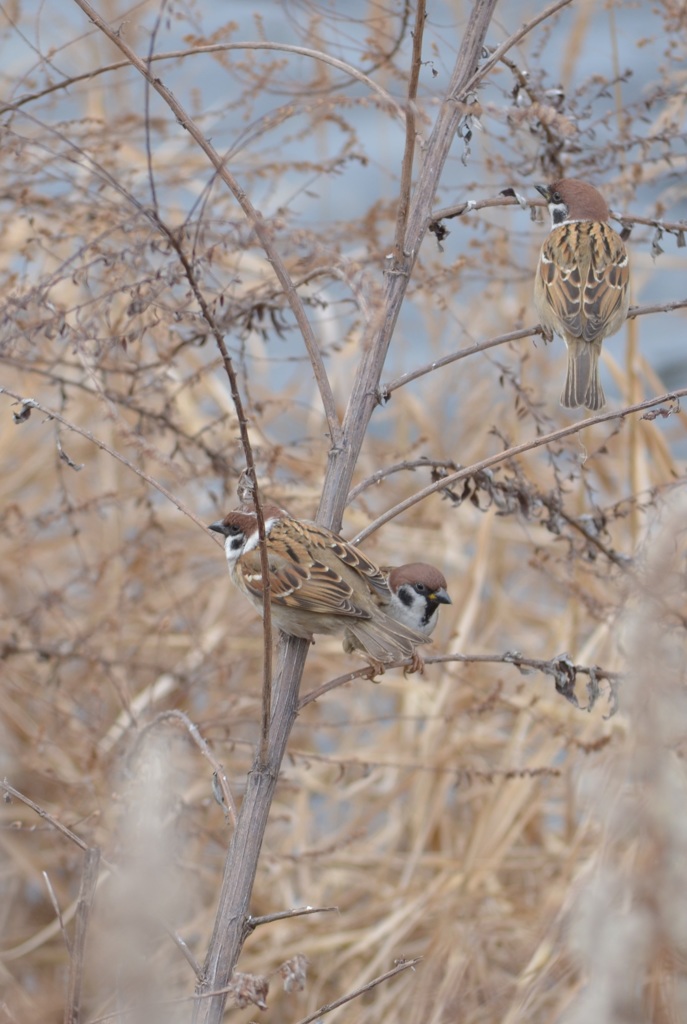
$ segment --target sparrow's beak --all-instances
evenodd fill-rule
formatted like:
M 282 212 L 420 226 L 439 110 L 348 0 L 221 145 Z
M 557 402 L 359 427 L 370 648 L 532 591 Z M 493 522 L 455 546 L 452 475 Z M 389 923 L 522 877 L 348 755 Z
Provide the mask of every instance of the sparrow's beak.
M 224 536 L 227 536 L 227 531 L 223 521 L 220 520 L 208 525 L 208 529 L 221 534 Z
M 452 604 L 452 601 L 445 588 L 441 587 L 428 594 L 429 601 L 438 604 Z
M 534 186 L 537 191 L 543 196 L 547 203 L 550 201 L 550 191 L 549 186 L 545 185 L 538 184 Z

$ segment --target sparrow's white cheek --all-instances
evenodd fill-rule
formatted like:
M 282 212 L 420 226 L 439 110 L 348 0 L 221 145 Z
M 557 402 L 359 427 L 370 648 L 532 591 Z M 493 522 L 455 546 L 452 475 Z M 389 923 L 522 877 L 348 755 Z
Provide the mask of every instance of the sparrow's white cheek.
M 244 547 L 245 539 L 243 534 L 228 536 L 225 541 L 225 555 L 228 563 L 233 564 L 241 555 Z

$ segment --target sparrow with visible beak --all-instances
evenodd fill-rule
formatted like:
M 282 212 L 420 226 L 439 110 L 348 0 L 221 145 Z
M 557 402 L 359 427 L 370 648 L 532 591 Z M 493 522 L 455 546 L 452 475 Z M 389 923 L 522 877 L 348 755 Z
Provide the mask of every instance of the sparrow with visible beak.
M 290 635 L 312 640 L 313 634 L 344 634 L 353 644 L 345 650 L 361 649 L 376 666 L 412 657 L 416 646 L 430 641 L 427 634 L 403 621 L 397 621 L 389 612 L 392 595 L 386 574 L 359 550 L 329 530 L 310 522 L 297 520 L 276 506 L 266 504 L 263 508 L 269 569 L 272 619 L 279 629 Z M 225 552 L 232 580 L 259 611 L 263 608 L 263 586 L 256 515 L 254 511 L 240 509 L 228 513 L 224 519 L 211 524 L 209 528 L 225 537 Z
M 535 304 L 547 341 L 556 333 L 564 338 L 568 352 L 567 374 L 560 404 L 571 409 L 582 405 L 593 412 L 603 407 L 606 399 L 598 377 L 598 362 L 603 340 L 618 331 L 626 318 L 629 304 L 629 259 L 623 240 L 607 223 L 610 213 L 607 203 L 593 185 L 574 179 L 562 179 L 550 185 L 535 186 L 547 201 L 552 220 L 552 229 L 542 247 L 535 280 Z
M 409 627 L 429 639 L 437 625 L 439 605 L 452 603 L 447 591 L 447 583 L 443 574 L 432 565 L 421 562 L 415 562 L 396 567 L 384 567 L 383 571 L 387 576 L 390 594 L 389 603 L 384 605 L 385 611 L 395 620 Z M 413 654 L 413 663 L 409 671 L 423 671 L 423 660 L 416 650 Z M 344 639 L 344 650 L 351 652 L 357 648 L 356 640 L 347 633 Z

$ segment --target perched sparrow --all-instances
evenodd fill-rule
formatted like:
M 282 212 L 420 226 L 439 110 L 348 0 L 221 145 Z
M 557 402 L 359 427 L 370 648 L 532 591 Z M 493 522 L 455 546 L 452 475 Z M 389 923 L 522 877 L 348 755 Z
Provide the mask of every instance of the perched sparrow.
M 390 596 L 388 603 L 384 606 L 386 611 L 392 618 L 429 638 L 437 625 L 439 604 L 451 604 L 444 575 L 435 567 L 426 563 L 418 562 L 395 567 L 386 567 L 382 570 L 387 574 Z M 418 652 L 414 652 L 412 665 L 410 671 L 423 671 L 423 662 Z M 344 640 L 344 650 L 349 651 L 355 650 L 357 646 L 354 638 L 346 633 Z
M 568 350 L 567 376 L 560 403 L 567 408 L 583 406 L 593 411 L 603 408 L 605 397 L 598 376 L 598 361 L 603 340 L 618 331 L 626 318 L 629 302 L 629 260 L 623 241 L 607 223 L 610 214 L 607 203 L 593 185 L 574 179 L 562 179 L 548 186 L 535 186 L 547 201 L 552 219 L 552 229 L 542 248 L 535 280 L 535 305 L 548 341 L 555 333 L 563 337 Z
M 403 621 L 397 621 L 383 609 L 391 603 L 391 592 L 385 574 L 360 551 L 329 530 L 309 522 L 296 520 L 275 505 L 265 505 L 263 509 L 270 575 L 271 608 L 273 621 L 284 633 L 311 640 L 314 633 L 343 634 L 351 638 L 352 648 L 362 650 L 377 666 L 412 656 L 416 645 L 428 642 L 428 637 Z M 241 509 L 229 512 L 223 520 L 211 524 L 209 528 L 225 536 L 225 552 L 232 580 L 260 611 L 263 607 L 263 589 L 256 512 Z

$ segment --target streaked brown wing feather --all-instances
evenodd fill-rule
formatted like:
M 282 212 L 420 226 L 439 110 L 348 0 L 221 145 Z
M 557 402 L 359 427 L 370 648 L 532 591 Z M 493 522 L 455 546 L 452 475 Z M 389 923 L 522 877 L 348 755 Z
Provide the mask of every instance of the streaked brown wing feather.
M 332 614 L 364 620 L 370 619 L 370 612 L 354 603 L 352 587 L 339 573 L 316 558 L 311 548 L 318 546 L 310 543 L 311 551 L 298 539 L 298 531 L 294 531 L 292 519 L 288 538 L 280 537 L 281 522 L 273 528 L 269 538 L 272 542 L 279 539 L 288 551 L 288 559 L 274 552 L 274 544 L 268 544 L 268 554 L 270 569 L 270 589 L 272 602 L 287 608 L 326 615 Z M 243 556 L 238 568 L 246 591 L 260 602 L 263 598 L 263 584 L 259 551 L 255 550 Z M 329 539 L 325 532 L 323 540 Z
M 627 308 L 627 283 L 630 275 L 626 251 L 622 240 L 606 223 L 584 222 L 563 225 L 551 232 L 542 249 L 539 271 L 547 299 L 562 327 L 569 336 L 589 342 L 619 329 L 619 324 L 608 331 L 615 318 L 624 316 Z
M 561 227 L 551 233 L 542 248 L 542 257 L 540 261 L 539 270 L 545 289 L 546 298 L 561 326 L 572 336 L 579 336 L 582 330 L 581 275 L 577 260 L 571 246 L 566 242 L 569 237 L 566 227 Z
M 390 596 L 387 579 L 383 571 L 364 554 L 361 550 L 326 530 L 312 523 L 307 523 L 305 528 L 300 522 L 295 521 L 303 536 L 307 527 L 307 536 L 309 545 L 316 551 L 318 547 L 332 551 L 340 561 L 364 579 L 373 593 L 387 600 Z
M 594 224 L 589 235 L 591 257 L 583 293 L 584 330 L 582 336 L 585 341 L 590 341 L 599 336 L 605 336 L 609 331 L 609 326 L 617 317 L 626 313 L 627 300 L 626 295 L 629 276 L 629 265 L 624 244 L 616 232 L 604 224 Z

